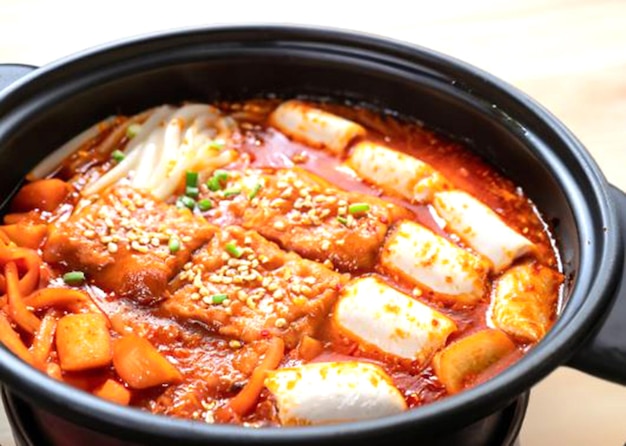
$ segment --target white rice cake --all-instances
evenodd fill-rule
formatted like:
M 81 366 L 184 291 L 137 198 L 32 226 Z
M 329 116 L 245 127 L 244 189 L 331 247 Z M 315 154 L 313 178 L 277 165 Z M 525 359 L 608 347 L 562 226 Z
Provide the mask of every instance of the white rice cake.
M 363 179 L 377 186 L 389 195 L 398 195 L 412 202 L 419 203 L 426 203 L 431 201 L 435 192 L 449 189 L 451 186 L 444 176 L 429 165 L 413 157 L 387 147 L 367 141 L 357 143 L 352 150 L 346 163 L 351 168 Z
M 314 425 L 336 423 L 382 417 L 399 413 L 408 408 L 402 395 L 393 384 L 391 378 L 377 365 L 361 362 L 349 361 L 347 362 L 328 362 L 312 363 L 296 367 L 279 369 L 268 373 L 264 384 L 274 396 L 278 410 L 278 415 L 282 425 Z
M 483 298 L 489 266 L 485 260 L 478 256 L 457 246 L 451 242 L 420 225 L 411 221 L 403 220 L 392 229 L 383 247 L 380 262 L 383 269 L 392 274 L 397 275 L 412 283 L 429 289 L 445 300 L 466 305 L 474 304 Z
M 322 149 L 326 149 L 335 154 L 342 154 L 346 147 L 355 137 L 365 135 L 366 131 L 363 127 L 356 123 L 316 108 L 296 100 L 290 100 L 279 105 L 271 114 L 269 118 L 270 124 L 289 137 L 312 147 Z
M 487 258 L 491 263 L 494 271 L 498 272 L 506 268 L 517 258 L 534 250 L 535 246 L 532 242 L 512 229 L 490 208 L 464 191 L 455 190 L 435 193 L 433 204 L 437 212 L 446 222 L 446 228 L 455 233 L 470 247 Z
M 427 362 L 435 352 L 444 346 L 448 336 L 456 330 L 456 324 L 446 316 L 413 298 L 389 286 L 377 277 L 369 276 L 351 281 L 343 288 L 334 311 L 334 323 L 341 333 L 365 346 L 365 349 L 373 347 L 380 353 L 411 361 L 416 361 L 421 365 Z
M 551 326 L 559 294 L 559 288 L 563 281 L 563 276 L 553 269 L 533 263 L 527 263 L 510 268 L 495 281 L 494 286 L 492 308 L 492 321 L 495 326 L 518 340 L 532 342 L 537 342 L 543 337 Z

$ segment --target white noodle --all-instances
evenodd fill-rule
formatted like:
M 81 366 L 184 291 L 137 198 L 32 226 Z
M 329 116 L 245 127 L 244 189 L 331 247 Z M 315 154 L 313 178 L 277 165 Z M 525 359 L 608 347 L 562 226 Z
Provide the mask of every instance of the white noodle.
M 151 192 L 157 198 L 166 199 L 174 193 L 181 183 L 187 171 L 210 170 L 220 167 L 234 160 L 237 152 L 230 150 L 217 151 L 209 146 L 215 140 L 228 141 L 237 127 L 236 122 L 230 118 L 222 116 L 217 108 L 204 104 L 190 104 L 177 109 L 167 106 L 158 107 L 142 126 L 140 131 L 128 144 L 125 150 L 126 158 L 101 177 L 84 188 L 83 195 L 96 193 L 126 177 L 130 177 L 130 183 L 133 187 Z
M 44 178 L 53 172 L 62 162 L 66 158 L 72 154 L 85 143 L 96 136 L 104 129 L 108 128 L 114 121 L 116 117 L 112 116 L 99 122 L 77 135 L 45 158 L 30 172 L 29 179 L 35 180 Z

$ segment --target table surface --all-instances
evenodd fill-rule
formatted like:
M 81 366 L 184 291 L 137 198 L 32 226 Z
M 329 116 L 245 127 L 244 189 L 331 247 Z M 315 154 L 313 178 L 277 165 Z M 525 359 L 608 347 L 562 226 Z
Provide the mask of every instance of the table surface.
M 67 0 L 0 0 L 0 61 L 40 65 L 91 46 L 141 33 L 201 24 L 266 22 L 315 24 L 358 30 L 419 44 L 454 56 L 489 71 L 531 95 L 559 117 L 585 144 L 612 183 L 626 190 L 626 58 L 626 2 L 605 0 L 527 0 L 523 1 L 459 0 L 432 2 L 386 0 L 382 5 L 322 0 L 314 2 L 256 1 L 220 2 L 180 0 L 170 3 L 110 0 L 105 3 Z M 623 445 L 626 441 L 626 388 L 604 382 L 567 368 L 560 368 L 534 388 L 521 439 L 523 445 Z M 4 417 L 0 412 L 0 445 L 13 446 Z

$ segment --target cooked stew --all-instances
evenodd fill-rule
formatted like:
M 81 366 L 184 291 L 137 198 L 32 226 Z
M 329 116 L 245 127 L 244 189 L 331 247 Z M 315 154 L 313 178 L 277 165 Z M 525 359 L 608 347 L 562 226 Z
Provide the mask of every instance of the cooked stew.
M 461 144 L 401 118 L 355 106 L 301 101 L 252 100 L 239 103 L 164 105 L 133 116 L 113 116 L 84 131 L 49 156 L 33 170 L 13 200 L 0 229 L 0 341 L 16 355 L 49 376 L 116 403 L 168 415 L 214 423 L 234 423 L 249 426 L 302 425 L 342 422 L 393 414 L 441 399 L 485 381 L 518 360 L 546 334 L 558 314 L 563 277 L 548 227 L 522 191 Z

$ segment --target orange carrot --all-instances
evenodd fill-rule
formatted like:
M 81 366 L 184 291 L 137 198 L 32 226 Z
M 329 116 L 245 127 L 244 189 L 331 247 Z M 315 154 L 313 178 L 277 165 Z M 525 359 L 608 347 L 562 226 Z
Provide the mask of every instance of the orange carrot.
M 168 383 L 176 382 L 182 380 L 182 375 L 150 342 L 145 339 L 133 334 L 129 334 L 116 341 L 114 346 L 113 363 L 116 371 L 122 380 L 128 384 L 131 388 L 138 389 L 142 389 Z
M 66 315 L 58 321 L 56 333 L 56 345 L 61 368 L 65 371 L 79 371 L 101 367 L 109 365 L 112 359 L 111 339 L 106 318 L 101 314 L 85 313 Z
M 35 335 L 32 346 L 32 352 L 35 359 L 38 363 L 42 364 L 46 363 L 51 352 L 54 341 L 54 337 L 57 325 L 58 316 L 59 316 L 56 310 L 49 310 L 43 318 L 39 329 Z
M 5 225 L 17 224 L 22 222 L 26 220 L 30 220 L 34 216 L 35 212 L 25 212 L 23 213 L 14 213 L 6 214 L 3 219 Z
M 131 397 L 131 392 L 125 387 L 121 384 L 111 379 L 107 379 L 102 385 L 93 390 L 93 394 L 107 400 L 123 405 L 129 405 Z
M 28 333 L 33 334 L 38 330 L 41 322 L 34 314 L 29 311 L 22 300 L 22 295 L 19 286 L 18 270 L 15 262 L 10 262 L 5 265 L 5 277 L 7 285 L 8 309 L 10 317 L 14 320 L 17 325 Z
M 14 211 L 21 212 L 37 209 L 44 211 L 53 211 L 59 204 L 63 202 L 71 190 L 71 186 L 67 183 L 58 179 L 44 179 L 27 184 L 19 190 L 12 203 L 12 207 Z
M 449 393 L 456 393 L 468 385 L 473 378 L 515 350 L 516 346 L 503 332 L 493 329 L 485 329 L 463 338 L 449 345 L 435 356 L 433 362 L 434 371 Z
M 11 243 L 11 239 L 2 231 L 0 231 L 0 246 L 5 246 L 10 244 Z
M 90 298 L 83 292 L 78 290 L 62 288 L 44 288 L 36 291 L 23 299 L 24 304 L 28 307 L 36 310 L 47 307 L 65 307 L 73 304 L 86 302 Z
M 17 356 L 26 362 L 32 365 L 35 364 L 35 360 L 31 352 L 26 347 L 18 335 L 13 329 L 9 321 L 4 313 L 0 312 L 0 341 Z
M 304 361 L 309 361 L 316 357 L 322 353 L 324 347 L 321 341 L 309 336 L 305 335 L 302 339 L 298 346 L 298 354 Z
M 35 251 L 30 249 L 14 247 L 0 247 L 0 262 L 5 264 L 12 261 L 17 262 L 26 266 L 26 272 L 19 281 L 19 290 L 23 296 L 31 293 L 38 286 L 39 278 L 39 272 L 41 265 L 41 260 Z
M 228 402 L 225 408 L 226 412 L 232 411 L 239 416 L 243 416 L 250 412 L 255 406 L 263 388 L 267 372 L 276 368 L 281 361 L 284 355 L 284 341 L 280 338 L 275 337 L 270 341 L 263 360 L 254 370 L 248 382 L 239 393 Z
M 34 249 L 38 249 L 47 233 L 47 225 L 43 224 L 11 224 L 11 225 L 0 226 L 0 234 L 4 234 L 9 240 L 13 242 L 18 246 Z

